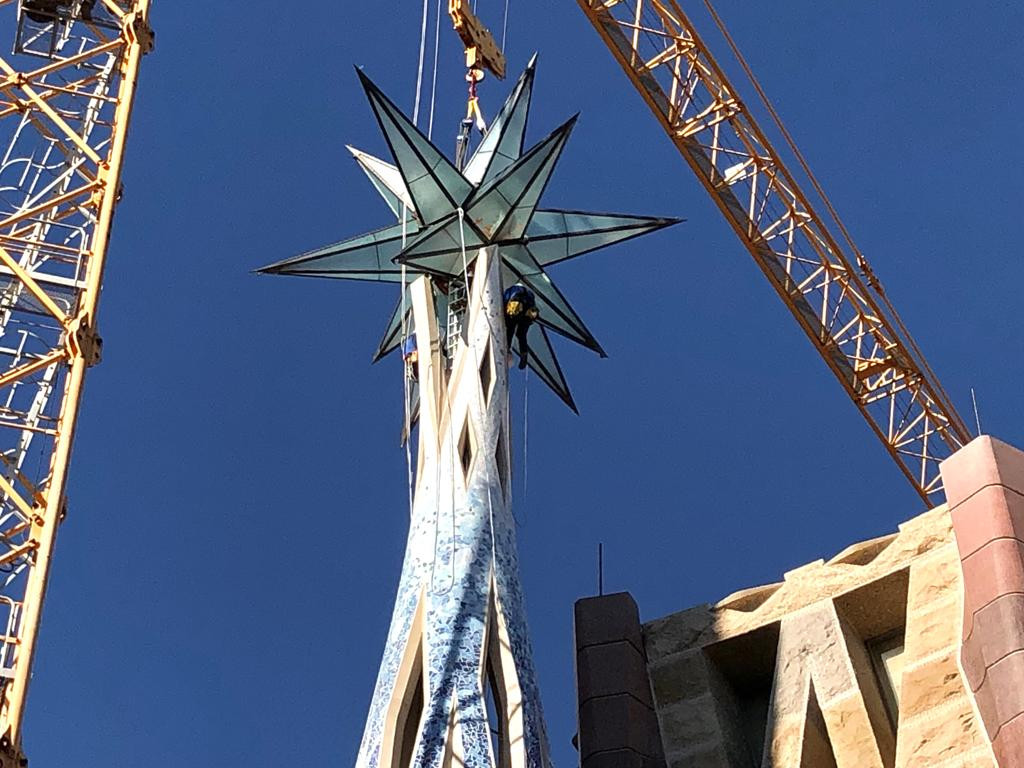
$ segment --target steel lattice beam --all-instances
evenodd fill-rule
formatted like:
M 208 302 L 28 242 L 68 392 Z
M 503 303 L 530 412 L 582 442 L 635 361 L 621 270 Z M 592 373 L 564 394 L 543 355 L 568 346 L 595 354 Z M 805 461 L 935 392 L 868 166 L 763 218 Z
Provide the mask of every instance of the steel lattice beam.
M 0 59 L 0 283 L 0 768 L 21 764 L 21 727 L 56 533 L 64 512 L 66 479 L 85 371 L 99 360 L 100 340 L 96 332 L 97 308 L 113 214 L 120 193 L 119 180 L 140 59 L 153 43 L 147 17 L 151 0 L 81 0 L 35 5 L 29 14 L 14 0 L 0 0 L 0 17 L 14 35 L 14 53 Z
M 769 281 L 918 493 L 929 504 L 942 500 L 938 464 L 970 439 L 968 430 L 881 289 L 869 266 L 851 242 L 833 233 L 833 227 L 818 214 L 675 0 L 576 0 Z

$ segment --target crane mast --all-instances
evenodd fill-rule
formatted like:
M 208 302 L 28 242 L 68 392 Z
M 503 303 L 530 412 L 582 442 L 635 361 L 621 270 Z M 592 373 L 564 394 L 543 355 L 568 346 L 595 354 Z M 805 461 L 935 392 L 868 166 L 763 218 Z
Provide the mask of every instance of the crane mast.
M 153 44 L 148 20 L 150 0 L 0 0 L 5 29 L 14 32 L 13 53 L 0 57 L 0 279 L 0 768 L 27 764 L 21 749 L 22 721 L 57 530 L 64 515 L 67 474 L 85 372 L 100 359 L 101 340 L 97 334 L 97 309 L 113 215 L 120 193 L 120 175 L 140 60 Z
M 925 503 L 936 504 L 943 498 L 938 464 L 971 438 L 967 429 L 934 374 L 796 148 L 790 145 L 830 218 L 821 216 L 737 93 L 676 0 L 576 0 L 750 254 Z

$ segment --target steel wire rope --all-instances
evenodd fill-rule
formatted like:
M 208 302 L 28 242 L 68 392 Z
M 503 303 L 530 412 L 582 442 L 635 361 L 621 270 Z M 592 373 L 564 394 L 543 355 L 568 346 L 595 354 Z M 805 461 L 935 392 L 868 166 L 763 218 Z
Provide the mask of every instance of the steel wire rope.
M 440 458 L 442 447 L 438 445 L 435 479 L 435 513 L 434 544 L 431 567 L 431 590 L 432 594 L 441 596 L 446 595 L 453 589 L 455 582 L 455 557 L 456 553 L 455 536 L 457 527 L 455 501 L 455 483 L 454 468 L 458 459 L 453 428 L 451 394 L 448 381 L 444 386 L 446 412 L 448 420 L 447 437 L 452 470 L 450 474 L 450 492 L 452 529 L 452 539 L 450 563 L 451 567 L 451 576 L 449 584 L 443 591 L 439 591 L 434 588 L 436 569 L 438 534 L 440 522 L 440 485 L 441 481 Z M 448 330 L 446 327 L 446 344 Z
M 458 211 L 460 246 L 463 268 L 463 278 L 467 292 L 467 311 L 469 306 L 469 290 L 468 263 L 466 251 L 464 225 L 465 213 L 463 207 L 459 206 Z M 496 550 L 494 524 L 494 518 L 491 489 L 491 484 L 487 483 L 487 496 L 492 557 L 491 565 L 492 577 L 496 581 L 495 565 L 496 561 Z M 482 390 L 478 387 L 474 387 L 482 416 L 486 414 L 486 406 L 484 402 Z M 470 347 L 472 351 L 474 362 L 474 370 L 479 371 L 480 365 L 476 345 L 471 343 Z M 490 340 L 495 339 L 495 332 L 489 316 L 484 312 L 484 317 L 490 332 Z M 499 249 L 495 248 L 494 252 L 497 256 Z M 468 497 L 468 477 L 467 479 L 467 501 Z M 494 600 L 497 604 L 497 594 Z
M 411 457 L 411 388 L 409 366 L 405 359 L 408 336 L 407 297 L 407 268 L 405 262 L 401 264 L 400 287 L 400 306 L 402 349 L 400 353 L 403 358 L 403 431 L 404 435 L 408 501 L 410 521 L 413 514 L 414 498 L 413 475 Z M 423 0 L 418 60 L 413 113 L 413 124 L 418 125 L 422 96 L 422 86 L 425 60 L 426 38 L 429 15 L 429 0 Z M 403 198 L 401 212 L 401 244 L 404 251 L 407 243 L 408 207 L 406 202 Z
M 413 477 L 411 457 L 411 389 L 409 369 L 409 364 L 405 359 L 408 334 L 406 268 L 403 262 L 401 270 L 401 325 L 402 348 L 400 352 L 403 359 L 402 373 L 403 379 L 403 407 L 404 415 L 403 419 L 407 484 L 410 524 L 412 520 L 414 504 L 414 496 Z M 406 224 L 408 218 L 406 206 L 403 201 L 402 212 L 402 246 L 404 251 L 407 237 Z
M 432 139 L 435 113 L 438 65 L 440 34 L 440 22 L 441 16 L 442 0 L 437 0 L 436 4 L 435 19 L 433 63 L 431 94 L 431 104 L 428 125 L 428 139 Z
M 463 265 L 464 269 L 464 280 L 468 293 L 468 265 L 465 251 L 464 228 L 464 211 L 461 207 L 459 211 L 460 223 L 460 235 Z M 511 440 L 508 427 L 510 416 L 509 402 L 506 396 L 505 411 L 505 418 L 506 428 L 502 430 L 504 456 L 511 457 Z M 526 494 L 525 490 L 526 476 L 526 454 L 525 419 L 528 394 L 529 372 L 527 368 L 524 385 L 524 499 Z M 502 52 L 506 48 L 510 0 L 505 0 L 502 36 Z M 509 510 L 518 525 L 522 527 L 523 523 L 519 520 L 510 501 Z M 437 44 L 435 40 L 434 83 L 436 87 L 437 59 Z M 495 332 L 488 316 L 487 321 L 493 339 Z M 433 103 L 432 105 L 430 123 L 430 129 L 432 132 L 433 118 Z M 493 549 L 493 511 L 491 515 L 492 535 L 492 551 Z M 491 501 L 489 488 L 488 493 L 488 502 L 490 507 Z M 509 488 L 509 497 L 511 500 L 513 488 Z M 440 18 L 440 14 L 438 10 L 438 25 Z M 440 9 L 440 0 L 438 0 L 438 9 Z M 474 12 L 476 12 L 476 3 L 474 3 Z
M 512 467 L 513 456 L 512 456 L 511 431 L 511 405 L 510 407 L 511 394 L 507 386 L 506 388 L 505 415 L 503 425 L 504 439 L 502 448 L 505 452 L 504 454 L 508 459 L 507 470 L 510 476 L 508 485 L 507 496 L 507 506 L 513 518 L 516 523 L 517 527 L 523 527 L 524 523 L 520 521 L 515 509 L 514 499 L 515 493 L 515 488 L 511 481 Z M 529 377 L 529 371 L 527 368 L 526 375 L 527 382 Z
M 431 567 L 431 593 L 437 595 L 446 595 L 453 589 L 455 582 L 455 565 L 456 545 L 455 538 L 457 526 L 455 500 L 455 482 L 454 469 L 458 460 L 453 427 L 451 395 L 449 382 L 445 381 L 444 385 L 445 405 L 448 422 L 447 439 L 452 470 L 450 474 L 450 491 L 452 530 L 452 538 L 450 564 L 451 568 L 451 577 L 448 586 L 442 591 L 437 591 L 434 587 L 436 569 L 438 534 L 440 522 L 440 499 L 441 465 L 440 458 L 442 451 L 442 446 L 437 446 L 437 459 L 435 463 L 435 512 L 434 543 Z M 448 329 L 446 328 L 446 345 Z M 452 312 L 449 307 L 448 314 Z
M 898 329 L 902 332 L 912 351 L 918 358 L 918 363 L 931 378 L 931 382 L 955 418 L 959 417 L 949 397 L 915 341 L 904 324 L 894 305 L 890 301 L 880 281 L 855 243 L 851 235 L 786 127 L 721 18 L 709 0 L 704 0 L 704 4 L 726 42 L 750 81 L 764 106 L 837 226 L 856 257 L 858 266 L 876 292 Z M 950 424 L 954 429 L 960 425 Z
M 528 497 L 528 415 L 529 373 L 529 368 L 527 368 L 524 384 L 523 428 L 523 492 L 524 509 L 526 506 L 526 501 Z
M 948 427 L 945 433 L 956 443 L 962 442 L 959 433 L 969 434 L 940 382 L 886 294 L 880 282 L 859 250 L 803 156 L 759 83 L 721 19 L 708 0 L 703 0 L 712 17 L 794 155 L 857 258 L 857 263 L 868 280 L 869 286 L 876 288 L 875 293 L 894 326 L 903 333 L 912 354 L 932 384 L 939 399 L 939 405 L 948 410 L 951 418 L 945 420 Z M 662 28 L 669 38 L 677 36 L 657 13 L 651 12 L 646 5 L 638 15 L 633 4 L 625 0 L 623 4 L 637 20 L 635 31 L 644 37 L 655 52 L 660 52 L 664 45 L 658 42 L 662 35 L 652 35 L 652 29 Z M 908 405 L 897 405 L 903 412 L 904 421 L 913 402 L 917 400 L 916 394 Z M 809 260 L 807 256 L 798 257 L 798 263 L 807 264 Z M 927 413 L 931 418 L 932 410 L 927 408 Z
M 527 421 L 529 374 L 529 369 L 527 368 L 524 379 L 524 456 L 523 460 L 524 472 L 524 485 L 523 496 L 526 497 L 527 467 L 527 437 L 526 433 Z M 511 441 L 509 425 L 511 417 L 511 411 L 506 387 L 505 419 L 504 417 L 505 429 L 502 430 L 504 455 L 511 459 Z M 460 224 L 460 235 L 464 273 L 464 279 L 468 284 L 468 266 L 465 252 L 464 229 L 464 210 L 459 208 Z M 508 508 L 518 527 L 525 526 L 525 519 L 521 522 L 515 512 L 512 497 L 513 489 L 510 485 Z M 506 38 L 509 0 L 505 1 L 505 19 L 502 38 L 502 49 L 504 50 Z M 492 338 L 496 338 L 495 331 L 488 316 L 487 322 L 490 329 Z M 491 500 L 489 495 L 489 505 Z
M 438 447 L 438 460 L 434 462 L 436 466 L 435 499 L 435 527 L 434 546 L 431 570 L 431 593 L 437 595 L 447 595 L 455 585 L 455 535 L 456 531 L 455 488 L 454 468 L 457 460 L 453 428 L 450 389 L 446 381 L 444 386 L 446 411 L 448 419 L 448 442 L 452 468 L 450 487 L 452 525 L 451 568 L 451 578 L 448 587 L 442 591 L 434 590 L 434 578 L 436 571 L 436 560 L 438 533 L 440 521 L 440 460 L 441 446 Z
M 509 8 L 510 0 L 505 0 L 504 11 L 503 25 L 501 50 L 504 54 L 506 47 L 509 12 Z
M 527 452 L 528 434 L 528 409 L 529 367 L 525 372 L 523 388 L 524 394 L 523 423 L 523 490 L 524 512 L 526 508 L 528 470 L 528 456 Z M 511 459 L 511 439 L 509 426 L 511 415 L 508 400 L 506 400 L 506 427 L 504 431 L 504 444 L 505 455 Z M 507 38 L 510 4 L 510 0 L 505 0 L 504 7 L 501 50 L 505 52 L 507 45 Z M 509 509 L 518 527 L 525 527 L 525 516 L 521 522 L 515 511 L 513 500 L 513 489 L 510 482 L 509 493 Z
M 426 39 L 429 15 L 429 0 L 423 0 L 422 7 L 422 14 L 420 34 L 420 43 L 418 61 L 413 118 L 414 125 L 418 125 L 418 121 L 421 102 L 423 76 L 425 59 Z
M 441 478 L 440 445 L 435 460 L 435 505 L 434 546 L 431 567 L 431 593 L 438 595 L 446 594 L 453 588 L 455 580 L 454 545 L 453 545 L 451 566 L 452 570 L 450 583 L 444 591 L 435 591 L 436 558 L 440 513 L 440 488 Z M 432 139 L 436 105 L 437 82 L 440 36 L 441 0 L 436 0 L 433 54 L 432 61 L 430 104 L 427 135 L 428 140 Z M 449 416 L 449 448 L 454 468 L 455 458 L 454 436 L 451 430 L 451 407 L 450 394 L 446 383 L 445 388 L 445 402 Z M 452 510 L 452 535 L 454 539 L 456 525 L 454 503 L 454 474 L 451 482 Z M 423 51 L 427 24 L 425 20 L 421 27 L 421 44 L 420 67 L 425 59 Z M 418 125 L 419 100 L 413 122 Z M 424 0 L 424 13 L 428 7 L 428 0 Z M 403 262 L 402 268 L 404 280 L 406 266 Z M 403 249 L 405 243 L 403 230 Z

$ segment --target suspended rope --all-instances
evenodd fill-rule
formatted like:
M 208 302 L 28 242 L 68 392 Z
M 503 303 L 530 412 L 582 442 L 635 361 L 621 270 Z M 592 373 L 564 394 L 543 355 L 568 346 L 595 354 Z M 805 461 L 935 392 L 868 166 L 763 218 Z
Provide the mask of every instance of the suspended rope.
M 450 393 L 450 389 L 446 384 L 444 388 L 446 409 L 448 420 L 448 441 L 451 464 L 454 470 L 450 473 L 451 527 L 451 555 L 449 559 L 451 574 L 448 586 L 442 591 L 438 591 L 435 587 L 435 580 L 437 560 L 437 546 L 440 522 L 440 493 L 441 471 L 440 454 L 435 462 L 436 467 L 435 478 L 435 506 L 434 543 L 431 567 L 431 590 L 433 594 L 442 595 L 449 593 L 454 586 L 456 580 L 455 551 L 455 537 L 457 525 L 455 502 L 455 485 L 454 468 L 458 459 L 455 444 L 454 433 L 452 429 L 451 415 L 452 411 Z
M 523 430 L 523 494 L 524 508 L 526 507 L 526 503 L 528 491 L 528 407 L 529 381 L 529 369 L 527 367 L 524 382 Z
M 504 14 L 501 49 L 503 53 L 506 49 L 507 34 L 509 14 L 509 0 L 505 0 Z
M 511 394 L 508 387 L 506 387 L 504 407 L 504 415 L 502 432 L 503 438 L 503 443 L 501 448 L 509 458 L 507 471 L 511 474 L 512 457 L 511 430 L 511 410 L 510 406 L 511 398 Z M 524 521 L 520 521 L 515 509 L 514 498 L 515 497 L 514 488 L 509 481 L 507 496 L 507 506 L 515 522 L 517 527 L 522 527 Z
M 944 397 L 948 398 L 918 346 L 904 324 L 895 307 L 890 301 L 880 282 L 854 241 L 827 194 L 808 164 L 752 70 L 710 0 L 704 0 L 705 5 L 722 35 L 756 91 L 761 101 L 823 203 L 855 256 L 859 267 L 871 285 L 876 289 L 881 300 L 891 317 L 891 321 L 897 326 L 927 372 L 939 388 Z
M 400 276 L 401 354 L 403 358 L 403 431 L 407 476 L 409 513 L 411 518 L 413 513 L 414 491 L 411 448 L 411 404 L 412 390 L 410 364 L 406 360 L 406 344 L 409 337 L 407 297 L 407 266 L 402 262 Z M 422 12 L 413 115 L 413 124 L 418 125 L 422 96 L 422 90 L 426 48 L 426 42 L 429 14 L 429 0 L 423 0 Z M 403 200 L 401 211 L 401 242 L 403 250 L 407 243 L 407 230 L 409 214 L 407 203 Z
M 463 268 L 463 278 L 467 293 L 467 307 L 468 309 L 469 289 L 468 264 L 466 249 L 464 228 L 465 216 L 462 206 L 458 207 L 460 246 Z M 487 483 L 487 496 L 492 556 L 492 567 L 496 560 L 496 549 L 494 525 L 494 517 L 491 490 L 491 483 Z M 478 404 L 482 416 L 486 416 L 486 406 L 481 388 L 475 388 Z M 476 346 L 470 339 L 469 346 L 472 351 L 474 362 L 474 370 L 480 371 L 480 361 Z M 489 338 L 496 338 L 488 313 L 483 313 L 490 332 Z
M 429 11 L 429 0 L 423 0 L 422 9 L 422 15 L 420 35 L 420 46 L 419 51 L 413 117 L 413 123 L 418 124 L 421 100 L 423 75 L 425 59 L 426 39 Z
M 408 364 L 405 359 L 406 352 L 405 347 L 408 336 L 407 307 L 407 282 L 406 267 L 403 263 L 401 270 L 401 298 L 402 348 L 400 352 L 403 358 L 403 402 L 404 416 L 403 429 L 407 475 L 408 500 L 410 519 L 412 519 L 414 499 L 414 488 L 411 449 L 411 378 Z M 406 231 L 407 211 L 403 203 L 402 214 L 402 244 L 404 248 L 407 235 Z
M 449 558 L 450 570 L 450 579 L 447 587 L 443 590 L 437 590 L 435 584 L 437 560 L 437 549 L 441 515 L 440 504 L 441 465 L 440 454 L 443 449 L 443 442 L 438 447 L 438 455 L 435 461 L 435 500 L 434 543 L 431 567 L 431 592 L 436 595 L 447 595 L 453 588 L 456 581 L 456 567 L 455 563 L 456 547 L 455 539 L 457 524 L 455 501 L 455 479 L 454 468 L 458 460 L 455 436 L 453 431 L 451 393 L 447 382 L 444 382 L 445 413 L 440 414 L 439 421 L 443 421 L 447 417 L 448 423 L 447 438 L 450 462 L 453 471 L 449 473 L 450 483 L 451 541 L 451 554 Z
M 401 326 L 401 334 L 402 342 L 400 353 L 403 359 L 403 430 L 407 476 L 409 514 L 412 519 L 414 499 L 414 486 L 411 450 L 411 406 L 412 390 L 410 364 L 406 359 L 406 344 L 408 337 L 407 280 L 406 264 L 402 263 L 401 268 L 401 296 L 400 300 Z M 404 201 L 401 212 L 402 220 L 402 248 L 406 246 L 407 234 L 408 210 Z M 412 365 L 419 364 L 415 361 Z
M 437 82 L 439 52 L 441 11 L 442 5 L 442 0 L 437 0 L 436 9 L 434 50 L 430 109 L 428 127 L 428 139 L 432 139 L 435 113 Z

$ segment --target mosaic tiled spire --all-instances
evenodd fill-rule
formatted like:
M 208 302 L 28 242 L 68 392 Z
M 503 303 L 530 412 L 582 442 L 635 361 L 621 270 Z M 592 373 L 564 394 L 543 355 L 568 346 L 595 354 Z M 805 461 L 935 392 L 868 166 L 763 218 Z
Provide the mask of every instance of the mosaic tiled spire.
M 448 766 L 455 755 L 467 766 L 548 766 L 546 737 L 532 663 L 516 554 L 514 523 L 508 502 L 509 472 L 507 373 L 499 262 L 492 247 L 476 254 L 461 342 L 449 362 L 442 355 L 430 280 L 422 277 L 410 287 L 418 347 L 421 402 L 417 482 L 409 539 L 390 631 L 357 766 Z M 485 691 L 493 690 L 490 715 Z
M 668 225 L 676 220 L 538 209 L 539 201 L 576 119 L 571 120 L 526 152 L 524 138 L 534 76 L 532 61 L 465 168 L 458 170 L 363 74 L 359 74 L 395 161 L 393 165 L 353 149 L 354 156 L 398 218 L 398 224 L 266 267 L 261 272 L 391 282 L 400 281 L 403 263 L 411 281 L 378 347 L 378 359 L 402 344 L 402 329 L 414 333 L 419 360 L 410 369 L 419 393 L 419 432 L 415 490 L 408 542 L 391 625 L 357 761 L 358 768 L 385 767 L 545 768 L 549 765 L 547 741 L 530 650 L 509 499 L 508 352 L 502 294 L 506 287 L 519 282 L 534 291 L 540 316 L 529 332 L 528 364 L 569 407 L 576 408 L 548 337 L 551 330 L 603 355 L 604 351 L 545 271 L 550 265 Z

